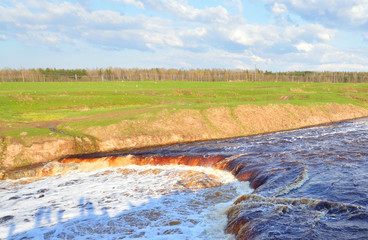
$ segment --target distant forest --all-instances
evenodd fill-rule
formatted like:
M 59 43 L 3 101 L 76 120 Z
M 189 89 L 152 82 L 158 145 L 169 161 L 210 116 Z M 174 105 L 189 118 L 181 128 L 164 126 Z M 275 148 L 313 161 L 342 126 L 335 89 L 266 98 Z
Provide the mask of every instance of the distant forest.
M 323 72 L 305 71 L 283 72 L 273 72 L 258 70 L 237 70 L 215 69 L 192 69 L 188 70 L 178 69 L 166 69 L 162 68 L 142 69 L 106 68 L 106 69 L 56 69 L 47 68 L 45 69 L 4 69 L 0 70 L 0 82 L 62 82 L 85 81 L 209 81 L 258 81 L 313 82 L 351 83 L 368 82 L 368 72 Z

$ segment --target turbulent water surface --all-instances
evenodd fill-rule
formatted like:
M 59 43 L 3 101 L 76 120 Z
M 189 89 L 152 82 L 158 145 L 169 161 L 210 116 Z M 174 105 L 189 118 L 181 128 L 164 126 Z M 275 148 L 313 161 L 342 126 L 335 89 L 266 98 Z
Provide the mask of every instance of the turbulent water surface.
M 225 168 L 229 172 L 200 167 L 170 166 L 134 166 L 104 169 L 91 172 L 77 172 L 45 178 L 37 181 L 9 180 L 0 183 L 0 238 L 7 239 L 236 239 L 368 239 L 368 118 L 328 125 L 291 131 L 217 141 L 174 145 L 155 149 L 132 152 L 136 156 L 223 156 L 229 160 Z M 254 190 L 250 189 L 248 183 L 241 180 L 249 180 Z

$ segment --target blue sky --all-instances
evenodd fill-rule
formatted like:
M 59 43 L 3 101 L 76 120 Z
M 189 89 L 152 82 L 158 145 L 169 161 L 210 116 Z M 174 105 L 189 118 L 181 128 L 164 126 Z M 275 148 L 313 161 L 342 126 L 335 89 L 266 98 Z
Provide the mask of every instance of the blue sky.
M 0 68 L 102 68 L 111 67 L 134 68 L 207 68 L 252 69 L 256 66 L 261 70 L 276 71 L 313 70 L 318 71 L 368 71 L 368 0 L 232 0 L 81 0 L 77 1 L 31 0 L 0 0 Z

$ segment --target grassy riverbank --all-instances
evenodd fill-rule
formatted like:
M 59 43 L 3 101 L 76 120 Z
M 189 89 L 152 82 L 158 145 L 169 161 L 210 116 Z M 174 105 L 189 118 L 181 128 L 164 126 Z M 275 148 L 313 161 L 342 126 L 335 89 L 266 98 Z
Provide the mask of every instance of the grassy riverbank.
M 50 160 L 70 154 L 99 151 L 108 151 L 117 149 L 187 141 L 193 141 L 255 134 L 267 131 L 277 131 L 357 117 L 368 116 L 368 83 L 354 84 L 262 82 L 102 82 L 0 83 L 0 133 L 1 167 L 15 167 Z

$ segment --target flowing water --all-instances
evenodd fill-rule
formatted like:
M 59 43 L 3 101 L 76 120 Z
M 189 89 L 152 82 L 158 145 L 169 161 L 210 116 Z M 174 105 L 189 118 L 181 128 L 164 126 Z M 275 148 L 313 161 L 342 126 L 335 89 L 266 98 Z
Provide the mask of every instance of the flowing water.
M 7 180 L 0 183 L 0 239 L 234 239 L 368 239 L 368 118 L 291 131 L 215 141 L 173 145 L 154 149 L 136 151 L 129 153 L 141 158 L 151 156 L 161 157 L 200 156 L 223 156 L 214 168 L 181 166 L 129 166 L 114 168 L 108 168 L 86 172 L 74 171 L 66 175 L 58 175 L 36 180 Z
M 191 236 L 204 239 L 221 239 L 226 238 L 223 230 L 226 223 L 224 212 L 229 206 L 233 198 L 245 192 L 250 190 L 247 183 L 240 183 L 229 173 L 208 168 L 192 167 L 159 167 L 132 166 L 123 168 L 107 169 L 84 173 L 80 172 L 61 176 L 54 176 L 26 184 L 8 181 L 2 184 L 1 197 L 1 214 L 13 219 L 6 221 L 6 217 L 2 217 L 1 230 L 3 238 L 18 239 L 64 239 L 119 239 L 128 238 L 151 239 L 167 239 L 168 236 L 181 239 Z M 204 189 L 200 184 L 186 187 L 188 178 L 195 178 L 205 182 L 212 187 Z

